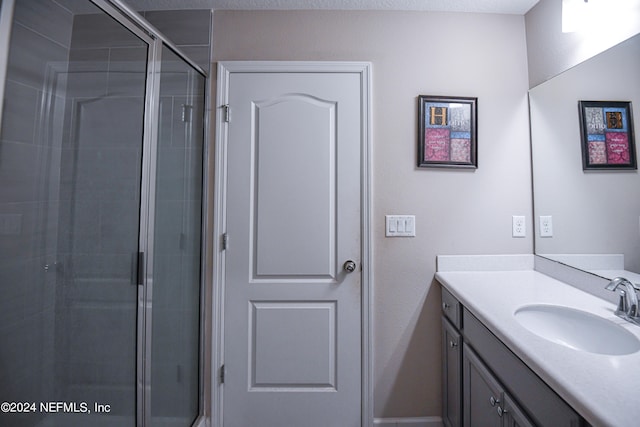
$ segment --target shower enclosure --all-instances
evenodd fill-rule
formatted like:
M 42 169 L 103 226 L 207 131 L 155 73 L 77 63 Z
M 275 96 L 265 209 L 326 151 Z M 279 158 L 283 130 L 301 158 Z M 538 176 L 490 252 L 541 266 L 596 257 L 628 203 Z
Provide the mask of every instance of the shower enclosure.
M 0 117 L 0 362 L 0 426 L 191 426 L 202 413 L 201 354 L 201 256 L 204 138 L 205 73 L 120 0 L 0 0 L 0 95 L 4 94 Z

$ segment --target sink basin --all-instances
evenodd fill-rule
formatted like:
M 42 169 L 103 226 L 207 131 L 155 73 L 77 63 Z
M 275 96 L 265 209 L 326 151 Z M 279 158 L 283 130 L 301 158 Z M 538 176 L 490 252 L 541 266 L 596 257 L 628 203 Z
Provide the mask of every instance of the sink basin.
M 640 350 L 640 341 L 630 332 L 616 323 L 587 312 L 567 307 L 551 305 L 527 305 L 517 309 L 514 315 L 520 324 L 533 333 L 552 342 L 577 350 L 600 354 L 615 355 L 621 355 L 633 353 Z

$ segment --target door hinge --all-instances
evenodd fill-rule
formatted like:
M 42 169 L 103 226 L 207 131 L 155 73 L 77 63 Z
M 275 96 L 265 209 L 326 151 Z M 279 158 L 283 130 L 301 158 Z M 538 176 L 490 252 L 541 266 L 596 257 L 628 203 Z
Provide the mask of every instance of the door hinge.
M 224 115 L 224 122 L 230 122 L 230 106 L 227 104 L 226 104 L 222 106 Z
M 220 367 L 220 371 L 219 378 L 220 384 L 224 384 L 225 380 L 225 365 L 223 365 Z
M 226 250 L 228 247 L 229 241 L 227 233 L 224 233 L 222 236 L 222 250 Z

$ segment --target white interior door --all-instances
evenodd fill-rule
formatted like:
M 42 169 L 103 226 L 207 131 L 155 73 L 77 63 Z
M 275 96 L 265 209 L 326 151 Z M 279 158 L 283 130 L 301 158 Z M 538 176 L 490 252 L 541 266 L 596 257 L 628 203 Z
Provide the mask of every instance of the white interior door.
M 229 121 L 227 125 L 226 247 L 224 261 L 224 362 L 225 367 L 223 417 L 225 427 L 300 427 L 360 426 L 362 406 L 362 300 L 361 296 L 362 222 L 361 172 L 364 110 L 360 73 L 312 72 L 231 72 L 228 81 Z M 350 273 L 348 261 L 353 261 L 356 270 Z

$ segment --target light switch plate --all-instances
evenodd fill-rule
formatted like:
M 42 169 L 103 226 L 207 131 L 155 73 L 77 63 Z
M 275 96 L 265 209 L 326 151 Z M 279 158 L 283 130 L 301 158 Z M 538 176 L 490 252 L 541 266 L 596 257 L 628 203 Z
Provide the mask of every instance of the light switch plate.
M 388 237 L 415 237 L 415 215 L 386 215 L 385 218 L 386 227 L 386 231 L 385 235 Z

